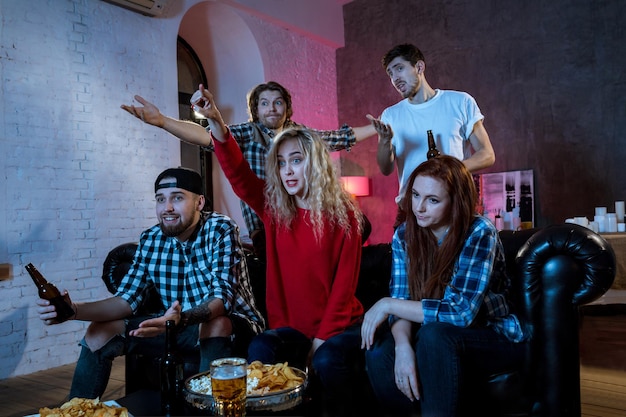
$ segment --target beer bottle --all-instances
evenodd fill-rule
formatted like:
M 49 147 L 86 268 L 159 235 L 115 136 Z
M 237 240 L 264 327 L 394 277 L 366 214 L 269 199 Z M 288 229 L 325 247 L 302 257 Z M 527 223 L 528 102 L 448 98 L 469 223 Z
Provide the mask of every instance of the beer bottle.
M 48 300 L 50 304 L 55 306 L 57 317 L 51 320 L 55 323 L 61 323 L 74 316 L 75 312 L 70 303 L 69 304 L 55 285 L 47 281 L 32 263 L 30 263 L 25 266 L 26 271 L 28 272 L 38 289 L 38 293 L 40 298 Z
M 437 149 L 432 130 L 428 130 L 427 132 L 428 140 L 428 146 L 429 148 L 427 152 L 427 160 L 431 159 L 440 155 L 440 151 Z
M 162 412 L 165 416 L 182 415 L 182 392 L 184 375 L 183 362 L 179 355 L 177 348 L 175 322 L 174 320 L 166 320 L 165 345 L 165 352 L 161 362 L 160 391 L 161 389 L 161 406 Z

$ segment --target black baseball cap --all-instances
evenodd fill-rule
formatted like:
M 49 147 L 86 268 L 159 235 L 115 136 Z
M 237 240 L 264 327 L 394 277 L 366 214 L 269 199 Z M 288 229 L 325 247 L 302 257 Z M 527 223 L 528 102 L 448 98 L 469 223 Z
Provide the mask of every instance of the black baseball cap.
M 159 189 L 168 188 L 180 188 L 199 195 L 203 195 L 202 178 L 200 174 L 195 170 L 183 167 L 179 167 L 177 168 L 169 168 L 162 172 L 156 179 L 154 188 L 156 193 Z M 175 181 L 160 183 L 164 178 L 173 178 Z

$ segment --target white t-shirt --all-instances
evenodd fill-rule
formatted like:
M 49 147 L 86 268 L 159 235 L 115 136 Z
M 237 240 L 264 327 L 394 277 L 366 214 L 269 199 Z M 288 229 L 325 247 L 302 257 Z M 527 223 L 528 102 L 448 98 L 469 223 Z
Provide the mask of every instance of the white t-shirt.
M 412 104 L 405 99 L 385 109 L 381 116 L 381 121 L 392 126 L 393 134 L 392 143 L 394 150 L 398 173 L 399 187 L 399 194 L 396 198 L 397 203 L 403 194 L 406 181 L 416 167 L 426 160 L 426 155 L 428 150 L 427 131 L 432 130 L 439 151 L 443 154 L 454 156 L 462 160 L 471 155 L 471 146 L 469 139 L 475 123 L 484 118 L 474 98 L 465 92 L 436 89 L 433 97 L 424 103 L 418 104 Z

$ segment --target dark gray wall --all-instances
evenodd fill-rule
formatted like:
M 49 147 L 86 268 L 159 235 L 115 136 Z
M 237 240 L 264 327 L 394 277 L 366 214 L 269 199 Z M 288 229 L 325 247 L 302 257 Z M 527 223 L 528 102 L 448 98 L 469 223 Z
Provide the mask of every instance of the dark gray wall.
M 485 124 L 496 152 L 496 164 L 483 172 L 533 169 L 535 180 L 535 213 L 537 226 L 563 222 L 568 217 L 581 216 L 593 217 L 595 206 L 607 205 L 612 212 L 614 200 L 626 200 L 626 139 L 624 135 L 626 131 L 626 2 L 622 0 L 529 0 L 460 1 L 424 0 L 356 0 L 344 6 L 346 46 L 337 52 L 339 119 L 352 125 L 363 125 L 367 112 L 378 116 L 384 108 L 400 99 L 379 63 L 382 55 L 397 43 L 412 42 L 422 49 L 426 59 L 426 77 L 433 88 L 462 90 L 474 95 L 485 117 Z M 375 163 L 376 139 L 358 146 L 342 157 L 343 173 L 372 176 L 373 196 L 361 199 L 363 209 L 375 226 L 372 236 L 373 242 L 390 240 L 394 197 L 397 186 L 396 174 L 383 178 Z

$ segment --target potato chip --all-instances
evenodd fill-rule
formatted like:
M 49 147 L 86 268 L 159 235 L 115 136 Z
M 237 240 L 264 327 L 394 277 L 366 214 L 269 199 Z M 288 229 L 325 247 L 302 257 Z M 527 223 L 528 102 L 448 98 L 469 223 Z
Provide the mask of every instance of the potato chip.
M 258 361 L 255 361 L 248 366 L 252 369 L 250 372 L 254 372 L 255 377 L 259 380 L 256 388 L 250 393 L 256 395 L 260 395 L 295 387 L 299 385 L 303 382 L 303 378 L 296 375 L 292 368 L 289 367 L 287 362 L 270 365 L 265 365 Z M 261 371 L 260 376 L 259 375 L 259 371 Z
M 125 407 L 121 407 L 104 404 L 98 399 L 73 398 L 60 406 L 52 409 L 47 407 L 40 408 L 40 417 L 128 417 L 128 411 Z

